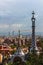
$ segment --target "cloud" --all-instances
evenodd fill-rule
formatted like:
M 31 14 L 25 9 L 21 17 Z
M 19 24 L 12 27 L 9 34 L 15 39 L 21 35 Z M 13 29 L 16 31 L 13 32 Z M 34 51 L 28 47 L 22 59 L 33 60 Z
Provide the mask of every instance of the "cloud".
M 0 24 L 0 29 L 5 29 L 9 27 L 9 25 L 5 24 Z
M 4 30 L 4 31 L 10 29 L 10 30 L 23 29 L 25 28 L 25 29 L 29 29 L 29 27 L 28 26 L 31 26 L 30 18 L 31 18 L 31 12 L 32 12 L 32 10 L 35 10 L 36 13 L 38 11 L 39 14 L 36 14 L 36 21 L 37 21 L 37 19 L 38 19 L 38 21 L 41 21 L 41 22 L 39 22 L 40 25 L 43 25 L 41 23 L 43 23 L 42 21 L 43 21 L 43 0 L 0 0 L 0 28 L 1 30 Z M 13 23 L 16 23 L 16 24 L 13 24 Z M 39 30 L 42 31 L 42 29 Z M 20 23 L 19 25 L 18 23 Z M 38 25 L 41 28 L 40 26 Z M 36 24 L 38 23 L 38 22 Z M 33 3 L 34 2 L 34 3 Z M 37 5 L 36 5 L 37 4 Z M 39 18 L 39 19 L 38 18 Z M 2 23 L 2 24 L 1 24 Z M 6 23 L 6 24 L 5 23 Z M 10 24 L 10 25 L 9 25 Z M 25 25 L 25 26 L 24 25 Z M 26 26 L 27 25 L 27 26 Z M 42 27 L 43 27 L 43 26 Z
M 16 24 L 9 24 L 11 25 L 7 24 L 0 24 L 0 32 L 10 32 L 8 31 L 12 32 L 13 31 L 18 32 L 19 29 L 21 32 L 30 32 L 32 30 L 27 28 L 27 23 L 26 25 L 19 23 Z
M 0 15 L 2 16 L 6 16 L 12 13 L 12 8 L 13 8 L 16 1 L 17 0 L 0 0 Z
M 19 29 L 23 27 L 23 24 L 9 24 L 11 25 L 7 24 L 0 24 L 0 29 L 5 30 L 15 30 Z
M 12 24 L 11 27 L 18 27 L 19 28 L 23 26 L 23 24 Z

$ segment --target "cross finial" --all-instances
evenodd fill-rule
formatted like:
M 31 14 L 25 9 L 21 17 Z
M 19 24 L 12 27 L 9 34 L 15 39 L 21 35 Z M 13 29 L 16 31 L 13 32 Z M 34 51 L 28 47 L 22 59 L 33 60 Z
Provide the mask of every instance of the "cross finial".
M 34 15 L 35 13 L 33 10 L 32 14 Z
M 32 13 L 32 19 L 30 20 L 35 20 L 34 14 L 35 14 L 34 10 Z
M 34 18 L 34 16 L 35 12 L 33 10 L 32 14 Z

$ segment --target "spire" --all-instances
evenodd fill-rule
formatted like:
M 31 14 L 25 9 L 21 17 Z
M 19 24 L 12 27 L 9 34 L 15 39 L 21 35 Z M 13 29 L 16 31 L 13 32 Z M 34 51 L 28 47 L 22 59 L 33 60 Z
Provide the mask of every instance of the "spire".
M 20 50 L 21 46 L 20 34 L 20 29 L 18 32 L 18 43 L 17 47 L 18 51 Z
M 19 39 L 20 37 L 20 30 L 18 31 L 19 35 Z
M 12 36 L 14 36 L 14 31 L 12 31 Z
M 35 12 L 33 11 L 32 13 L 34 17 Z

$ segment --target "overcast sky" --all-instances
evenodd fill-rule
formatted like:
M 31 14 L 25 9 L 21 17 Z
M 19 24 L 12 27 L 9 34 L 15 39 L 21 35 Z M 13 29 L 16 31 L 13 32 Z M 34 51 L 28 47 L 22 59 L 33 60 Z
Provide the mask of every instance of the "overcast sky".
M 32 23 L 31 20 L 32 14 L 31 14 L 33 10 L 35 11 L 36 23 L 36 31 L 39 32 L 43 32 L 43 0 L 0 0 L 0 32 L 3 32 L 11 30 L 11 31 L 20 29 L 21 30 L 27 30 L 31 31 L 31 27 Z

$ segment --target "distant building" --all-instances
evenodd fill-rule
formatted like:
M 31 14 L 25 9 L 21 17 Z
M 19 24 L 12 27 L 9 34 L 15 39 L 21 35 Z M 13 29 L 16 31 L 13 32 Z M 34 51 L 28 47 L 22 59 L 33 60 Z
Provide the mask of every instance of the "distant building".
M 1 64 L 3 60 L 3 56 L 0 52 L 0 64 Z
M 0 45 L 0 53 L 6 54 L 7 53 L 13 50 L 12 48 L 11 50 L 11 47 L 4 45 Z

